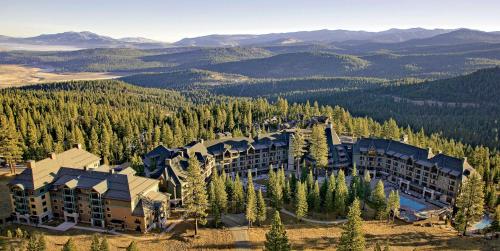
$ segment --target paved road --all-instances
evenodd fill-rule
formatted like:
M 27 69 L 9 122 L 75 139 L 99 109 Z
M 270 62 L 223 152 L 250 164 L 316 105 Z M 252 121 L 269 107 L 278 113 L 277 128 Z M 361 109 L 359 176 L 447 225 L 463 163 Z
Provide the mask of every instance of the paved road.
M 230 230 L 234 240 L 235 244 L 235 250 L 242 251 L 246 251 L 251 250 L 251 244 L 249 240 L 248 231 L 248 226 L 245 226 L 245 220 L 244 215 L 240 214 L 241 215 L 223 215 L 222 221 Z

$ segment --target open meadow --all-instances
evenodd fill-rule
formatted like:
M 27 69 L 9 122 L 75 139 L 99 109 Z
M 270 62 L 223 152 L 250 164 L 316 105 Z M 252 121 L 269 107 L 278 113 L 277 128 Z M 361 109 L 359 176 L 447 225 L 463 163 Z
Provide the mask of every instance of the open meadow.
M 107 73 L 99 72 L 87 72 L 65 73 L 58 73 L 46 72 L 39 68 L 25 66 L 19 65 L 0 65 L 0 88 L 15 87 L 31 84 L 50 82 L 64 81 L 73 80 L 84 80 L 103 79 L 107 79 L 119 77 L 119 75 Z

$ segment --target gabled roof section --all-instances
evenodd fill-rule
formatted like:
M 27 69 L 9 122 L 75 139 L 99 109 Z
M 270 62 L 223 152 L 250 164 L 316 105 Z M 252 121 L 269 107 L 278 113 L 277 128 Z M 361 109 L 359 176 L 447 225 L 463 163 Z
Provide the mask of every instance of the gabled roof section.
M 63 167 L 70 167 L 74 169 L 83 169 L 89 165 L 94 163 L 100 161 L 99 157 L 80 148 L 74 148 L 58 154 L 54 154 L 54 158 L 47 158 L 30 164 L 32 168 L 28 168 L 14 178 L 9 184 L 13 185 L 18 184 L 22 184 L 27 189 L 37 189 L 54 181 L 59 170 Z
M 385 139 L 363 138 L 358 141 L 354 146 L 353 150 L 354 154 L 368 151 L 371 147 L 375 148 L 377 152 L 382 152 L 388 155 L 403 159 L 412 159 L 421 165 L 428 167 L 437 166 L 442 172 L 456 176 L 462 175 L 463 171 L 466 169 L 473 169 L 467 162 L 465 159 L 456 158 L 440 153 L 436 155 L 433 155 L 431 149 L 424 149 L 397 141 Z

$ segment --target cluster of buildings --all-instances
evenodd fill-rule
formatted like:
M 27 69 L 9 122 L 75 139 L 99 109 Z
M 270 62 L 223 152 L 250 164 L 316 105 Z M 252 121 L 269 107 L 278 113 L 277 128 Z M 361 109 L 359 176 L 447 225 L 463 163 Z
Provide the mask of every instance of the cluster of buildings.
M 222 171 L 233 177 L 237 175 L 245 176 L 249 170 L 255 176 L 266 174 L 272 169 L 283 168 L 289 173 L 298 172 L 297 162 L 294 158 L 292 141 L 296 130 L 301 130 L 306 139 L 306 150 L 310 129 L 285 129 L 278 132 L 252 137 L 233 137 L 229 134 L 220 134 L 218 139 L 207 141 L 200 140 L 179 148 L 169 149 L 161 144 L 143 157 L 145 177 L 138 176 L 132 168 L 125 165 L 114 167 L 100 164 L 100 158 L 84 150 L 79 146 L 59 154 L 52 154 L 46 159 L 35 162 L 29 162 L 26 169 L 9 183 L 13 209 L 12 218 L 19 223 L 38 224 L 46 222 L 54 218 L 71 222 L 80 222 L 96 227 L 145 232 L 154 227 L 165 227 L 170 205 L 181 205 L 186 196 L 186 185 L 188 161 L 193 157 L 199 162 L 204 176 L 209 180 L 213 170 Z M 360 172 L 369 172 L 374 177 L 382 178 L 397 185 L 399 189 L 419 196 L 443 206 L 453 204 L 463 179 L 474 170 L 465 159 L 459 159 L 439 153 L 434 155 L 430 149 L 424 149 L 409 145 L 404 142 L 384 139 L 341 137 L 336 133 L 331 124 L 325 123 L 325 131 L 329 152 L 329 170 L 349 169 L 355 164 Z M 306 154 L 303 161 L 312 161 Z

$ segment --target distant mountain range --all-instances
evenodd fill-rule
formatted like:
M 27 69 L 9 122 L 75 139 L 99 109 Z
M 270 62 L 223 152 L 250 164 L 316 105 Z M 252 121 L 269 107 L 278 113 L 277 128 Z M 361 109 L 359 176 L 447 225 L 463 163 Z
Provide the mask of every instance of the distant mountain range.
M 275 33 L 259 35 L 211 35 L 199 37 L 183 39 L 173 44 L 179 46 L 207 46 L 211 47 L 226 46 L 246 46 L 250 45 L 255 46 L 278 45 L 298 43 L 326 43 L 352 41 L 363 41 L 389 43 L 401 42 L 413 39 L 423 39 L 450 32 L 453 30 L 439 29 L 430 30 L 421 28 L 413 28 L 411 29 L 392 29 L 385 31 L 377 32 L 338 30 L 327 30 L 305 31 L 282 33 Z
M 69 48 L 81 49 L 94 48 L 135 48 L 144 49 L 165 48 L 170 46 L 170 44 L 145 38 L 137 37 L 133 37 L 118 39 L 100 35 L 91 32 L 85 31 L 83 32 L 66 32 L 54 34 L 43 34 L 35 37 L 19 38 L 3 36 L 0 36 L 0 46 L 8 48 L 10 47 L 17 48 L 23 48 L 23 46 L 30 46 L 36 48 L 44 48 L 44 46 L 65 46 Z
M 40 48 L 49 48 L 57 46 L 76 49 L 101 48 L 125 48 L 148 49 L 166 48 L 174 46 L 179 47 L 255 47 L 298 46 L 323 46 L 344 48 L 362 51 L 377 49 L 397 49 L 420 46 L 455 45 L 473 43 L 500 43 L 500 32 L 488 32 L 466 29 L 434 29 L 412 28 L 410 29 L 393 29 L 377 32 L 339 30 L 329 30 L 303 31 L 283 33 L 274 33 L 258 35 L 247 34 L 235 35 L 212 35 L 189 38 L 185 38 L 172 44 L 140 37 L 130 37 L 118 39 L 89 32 L 66 32 L 54 34 L 45 34 L 33 37 L 19 38 L 0 35 L 0 48 L 11 49 L 38 50 Z

